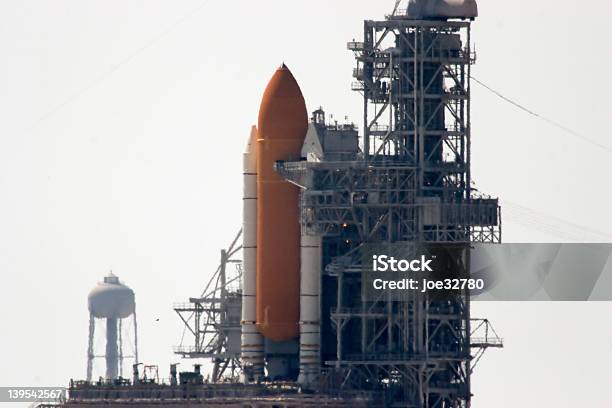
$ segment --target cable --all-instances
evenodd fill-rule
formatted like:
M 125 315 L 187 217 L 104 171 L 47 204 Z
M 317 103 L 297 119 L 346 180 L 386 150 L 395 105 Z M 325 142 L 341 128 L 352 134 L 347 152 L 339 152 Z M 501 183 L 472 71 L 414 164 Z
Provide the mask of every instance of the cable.
M 553 120 L 539 114 L 514 101 L 472 76 L 469 77 L 483 87 L 503 100 L 523 111 L 550 124 L 551 125 L 560 129 L 569 134 L 593 145 L 609 152 L 612 152 L 612 147 L 607 146 L 588 138 L 573 130 Z
M 595 230 L 561 219 L 548 216 L 544 214 L 520 205 L 507 202 L 504 202 L 504 208 L 510 211 L 505 213 L 512 219 L 525 226 L 540 230 L 564 239 L 570 239 L 576 241 L 582 241 L 590 235 L 609 240 L 612 240 L 612 236 L 604 232 Z M 543 116 L 527 108 L 502 94 L 473 76 L 469 77 L 483 87 L 503 100 L 521 110 L 558 128 L 571 135 L 609 152 L 612 152 L 612 148 L 599 143 L 583 136 L 577 132 L 553 120 Z M 567 232 L 568 227 L 574 231 Z
M 184 23 L 191 18 L 201 10 L 208 4 L 209 0 L 203 0 L 201 4 L 176 20 L 165 30 L 153 38 L 122 60 L 117 63 L 110 66 L 110 68 L 94 79 L 87 85 L 65 100 L 51 109 L 36 120 L 28 130 L 32 130 L 55 114 L 63 108 L 69 105 L 77 100 L 91 89 L 104 81 L 124 66 L 167 36 L 176 28 Z
M 607 242 L 612 241 L 612 235 L 559 218 L 550 216 L 538 211 L 513 203 L 504 200 L 502 203 L 502 208 L 507 217 L 525 226 L 539 230 L 561 238 L 567 239 L 578 242 L 582 242 L 594 240 L 598 242 L 603 239 Z

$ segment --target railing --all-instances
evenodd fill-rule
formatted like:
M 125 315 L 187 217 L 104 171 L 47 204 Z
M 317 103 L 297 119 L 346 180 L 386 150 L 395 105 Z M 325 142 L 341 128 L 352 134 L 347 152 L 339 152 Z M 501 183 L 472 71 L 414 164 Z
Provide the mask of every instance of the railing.
M 387 125 L 382 125 L 376 124 L 374 125 L 373 125 L 369 128 L 370 132 L 388 132 L 389 130 L 389 126 Z
M 362 82 L 355 81 L 357 82 L 351 82 L 351 90 L 356 91 L 364 91 L 365 89 L 365 84 Z
M 174 304 L 173 305 L 173 310 L 188 311 L 194 311 L 198 307 L 196 303 L 176 303 Z
M 482 337 L 477 337 L 475 338 L 471 338 L 470 343 L 471 347 L 476 348 L 483 348 L 487 347 L 498 348 L 503 348 L 503 339 L 498 337 L 493 338 L 489 337 L 490 338 Z
M 194 346 L 174 346 L 172 351 L 176 354 L 184 354 L 203 353 L 207 353 L 201 349 Z
M 353 51 L 363 51 L 365 47 L 364 43 L 363 42 L 359 42 L 353 41 L 347 43 L 347 49 Z

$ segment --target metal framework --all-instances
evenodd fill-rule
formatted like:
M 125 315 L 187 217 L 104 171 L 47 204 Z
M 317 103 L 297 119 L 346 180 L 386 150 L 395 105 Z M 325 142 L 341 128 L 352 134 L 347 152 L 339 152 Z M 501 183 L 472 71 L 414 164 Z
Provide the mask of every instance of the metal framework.
M 385 404 L 409 407 L 469 407 L 471 397 L 470 380 L 473 356 L 477 360 L 487 347 L 501 347 L 501 340 L 489 334 L 473 343 L 468 290 L 454 292 L 450 298 L 440 299 L 416 293 L 400 303 L 383 297 L 369 301 L 362 296 L 363 249 L 368 245 L 403 245 L 408 252 L 424 247 L 437 254 L 448 272 L 460 274 L 470 270 L 469 245 L 473 242 L 498 243 L 502 240 L 498 199 L 475 196 L 471 186 L 470 161 L 470 67 L 476 58 L 470 47 L 470 21 L 412 20 L 393 15 L 385 21 L 365 21 L 363 42 L 350 42 L 347 47 L 356 55 L 353 89 L 360 92 L 364 99 L 364 120 L 362 157 L 352 161 L 280 162 L 275 167 L 281 175 L 303 189 L 300 202 L 302 230 L 323 237 L 323 260 L 321 304 L 321 354 L 327 369 L 322 368 L 321 374 L 335 388 L 380 392 Z M 316 127 L 326 127 L 315 119 Z
M 241 365 L 240 333 L 241 329 L 241 291 L 242 261 L 234 257 L 243 248 L 237 244 L 242 234 L 241 230 L 227 249 L 221 251 L 221 262 L 199 298 L 189 298 L 189 303 L 177 304 L 173 307 L 185 326 L 185 331 L 190 333 L 193 343 L 189 346 L 180 345 L 174 348 L 174 352 L 182 357 L 192 359 L 209 358 L 213 361 L 212 382 L 218 382 L 227 375 L 231 378 L 237 379 Z

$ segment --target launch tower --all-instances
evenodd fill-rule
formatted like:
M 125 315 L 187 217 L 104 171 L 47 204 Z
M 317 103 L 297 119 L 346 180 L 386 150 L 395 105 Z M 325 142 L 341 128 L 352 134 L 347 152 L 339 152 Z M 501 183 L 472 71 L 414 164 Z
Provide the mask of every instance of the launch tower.
M 474 1 L 411 1 L 407 9 L 397 11 L 382 21 L 365 21 L 363 40 L 347 43 L 356 58 L 352 88 L 363 96 L 363 136 L 360 153 L 356 148 L 357 132 L 353 127 L 326 124 L 322 110 L 314 113 L 302 156 L 308 161 L 276 163 L 277 172 L 301 188 L 300 221 L 303 235 L 321 240 L 321 256 L 319 304 L 320 345 L 301 365 L 305 387 L 312 387 L 323 382 L 345 389 L 378 391 L 385 402 L 412 407 L 468 407 L 471 396 L 470 385 L 472 346 L 486 347 L 498 344 L 471 343 L 472 326 L 468 291 L 457 291 L 443 300 L 415 294 L 401 303 L 385 298 L 374 300 L 361 296 L 364 251 L 370 245 L 389 249 L 403 247 L 407 253 L 423 247 L 438 257 L 448 273 L 464 273 L 469 270 L 469 247 L 471 243 L 499 243 L 501 237 L 498 199 L 477 197 L 471 181 L 470 70 L 476 56 L 471 47 L 470 26 L 477 13 Z

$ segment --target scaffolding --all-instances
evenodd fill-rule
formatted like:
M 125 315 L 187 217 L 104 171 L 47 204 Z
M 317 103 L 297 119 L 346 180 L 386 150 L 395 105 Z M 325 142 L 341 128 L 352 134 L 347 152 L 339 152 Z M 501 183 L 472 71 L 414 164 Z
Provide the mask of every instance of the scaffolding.
M 241 367 L 241 347 L 240 342 L 242 289 L 241 291 L 242 261 L 236 258 L 236 254 L 243 248 L 237 244 L 242 232 L 241 230 L 227 249 L 221 251 L 220 262 L 215 272 L 200 296 L 196 298 L 190 298 L 188 303 L 175 304 L 174 309 L 184 325 L 184 333 L 181 345 L 174 347 L 174 352 L 184 358 L 193 359 L 207 358 L 212 360 L 213 366 L 211 382 L 218 382 L 227 377 L 231 379 L 238 378 Z M 189 333 L 192 340 L 192 345 L 183 345 L 185 332 Z
M 381 392 L 386 405 L 411 407 L 469 407 L 471 396 L 470 378 L 473 358 L 477 361 L 486 348 L 502 346 L 501 340 L 491 332 L 477 342 L 471 340 L 473 333 L 468 289 L 454 292 L 446 299 L 433 298 L 426 294 L 410 294 L 408 299 L 399 303 L 381 295 L 380 299 L 365 299 L 362 294 L 363 252 L 368 245 L 401 245 L 409 253 L 423 247 L 440 257 L 448 272 L 465 275 L 470 269 L 470 243 L 501 243 L 501 220 L 498 199 L 476 195 L 471 185 L 470 68 L 475 61 L 475 54 L 470 48 L 470 21 L 415 20 L 395 15 L 383 21 L 364 21 L 364 41 L 347 43 L 357 60 L 352 89 L 361 93 L 364 101 L 363 137 L 360 156 L 351 161 L 278 162 L 275 167 L 279 174 L 302 189 L 300 204 L 302 230 L 310 234 L 323 236 L 323 269 L 321 273 L 321 356 L 326 368 L 321 367 L 321 376 L 332 388 Z M 320 134 L 335 131 L 322 121 L 320 112 L 312 118 Z

